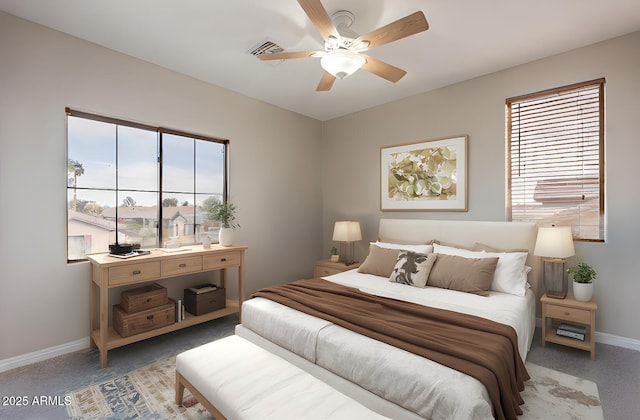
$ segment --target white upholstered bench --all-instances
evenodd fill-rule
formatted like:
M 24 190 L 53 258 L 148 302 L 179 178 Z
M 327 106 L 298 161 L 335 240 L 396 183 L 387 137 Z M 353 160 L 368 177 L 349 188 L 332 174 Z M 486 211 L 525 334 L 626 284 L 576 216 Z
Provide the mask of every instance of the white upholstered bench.
M 217 420 L 226 419 L 316 419 L 342 419 L 346 420 L 367 419 L 387 419 L 346 396 L 310 374 L 262 348 L 238 336 L 230 336 L 181 353 L 176 358 L 176 404 L 181 405 L 185 387 L 202 403 Z

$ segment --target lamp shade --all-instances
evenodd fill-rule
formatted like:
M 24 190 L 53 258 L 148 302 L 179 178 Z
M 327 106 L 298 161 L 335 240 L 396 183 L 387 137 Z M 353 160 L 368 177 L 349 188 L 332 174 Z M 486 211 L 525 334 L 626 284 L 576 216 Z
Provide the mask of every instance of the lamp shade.
M 340 79 L 344 79 L 352 74 L 365 64 L 366 61 L 364 57 L 352 51 L 344 49 L 338 49 L 325 54 L 321 59 L 321 65 L 324 70 L 336 77 Z
M 353 221 L 339 221 L 335 223 L 333 237 L 333 241 L 347 242 L 360 241 L 362 238 L 360 226 L 359 222 Z
M 539 228 L 534 251 L 534 255 L 539 256 L 553 258 L 567 258 L 575 255 L 571 227 L 565 226 L 560 227 L 543 227 Z

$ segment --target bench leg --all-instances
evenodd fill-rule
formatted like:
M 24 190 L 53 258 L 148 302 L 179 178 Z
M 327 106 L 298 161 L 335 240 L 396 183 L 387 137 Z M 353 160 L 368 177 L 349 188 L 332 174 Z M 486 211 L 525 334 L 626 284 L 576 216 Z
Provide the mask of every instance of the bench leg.
M 184 391 L 186 387 L 193 395 L 209 412 L 216 420 L 227 420 L 225 416 L 212 404 L 176 370 L 175 397 L 175 401 L 178 406 L 182 406 L 183 404 Z
M 182 406 L 183 404 L 184 391 L 185 387 L 182 381 L 182 377 L 176 370 L 175 391 L 175 402 L 178 406 Z

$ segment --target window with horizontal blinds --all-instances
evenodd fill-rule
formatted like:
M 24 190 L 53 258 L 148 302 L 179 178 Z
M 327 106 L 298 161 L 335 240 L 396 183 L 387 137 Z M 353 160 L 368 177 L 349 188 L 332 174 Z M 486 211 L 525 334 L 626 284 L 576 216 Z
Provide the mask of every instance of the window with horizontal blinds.
M 506 100 L 507 128 L 507 220 L 535 222 L 542 226 L 571 226 L 575 239 L 598 241 L 604 240 L 604 78 L 592 81 L 581 83 Z

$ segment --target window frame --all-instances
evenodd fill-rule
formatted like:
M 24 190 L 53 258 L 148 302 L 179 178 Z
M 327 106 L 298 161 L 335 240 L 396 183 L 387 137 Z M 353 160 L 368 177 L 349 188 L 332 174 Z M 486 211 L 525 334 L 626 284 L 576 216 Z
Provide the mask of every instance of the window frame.
M 222 183 L 222 202 L 228 202 L 229 194 L 229 158 L 230 140 L 208 136 L 157 126 L 86 112 L 65 107 L 67 122 L 69 117 L 73 117 L 133 128 L 155 132 L 157 136 L 157 171 L 158 175 L 157 192 L 158 196 L 157 209 L 157 246 L 161 246 L 163 242 L 163 222 L 162 215 L 164 210 L 162 205 L 164 197 L 163 180 L 163 134 L 179 136 L 194 140 L 212 142 L 222 145 L 224 154 L 222 175 L 224 179 Z M 67 235 L 65 256 L 68 264 L 72 263 L 88 261 L 88 258 L 70 259 L 68 254 L 69 240 L 69 220 L 68 216 L 69 208 L 68 199 L 65 199 L 67 217 L 65 223 Z M 66 150 L 66 158 L 69 162 L 69 133 L 67 127 Z M 65 194 L 68 195 L 69 191 L 68 179 L 69 171 L 66 172 Z M 117 197 L 121 191 L 117 186 L 113 189 L 109 188 L 104 190 L 114 191 Z M 95 188 L 86 188 L 77 189 L 95 190 Z M 199 192 L 193 191 L 194 198 Z M 116 238 L 118 227 L 116 221 Z M 121 205 L 116 202 L 117 207 Z M 197 225 L 194 224 L 194 231 Z
M 599 201 L 598 218 L 599 238 L 588 238 L 577 236 L 573 228 L 574 240 L 588 242 L 604 242 L 606 233 L 605 218 L 605 108 L 604 95 L 605 77 L 592 80 L 568 85 L 505 99 L 506 133 L 506 184 L 505 215 L 507 221 L 514 221 L 513 216 L 512 162 L 513 158 L 512 151 L 512 139 L 513 125 L 512 108 L 513 104 L 543 98 L 550 98 L 556 95 L 566 94 L 584 88 L 592 87 L 598 89 L 598 154 L 598 179 Z

